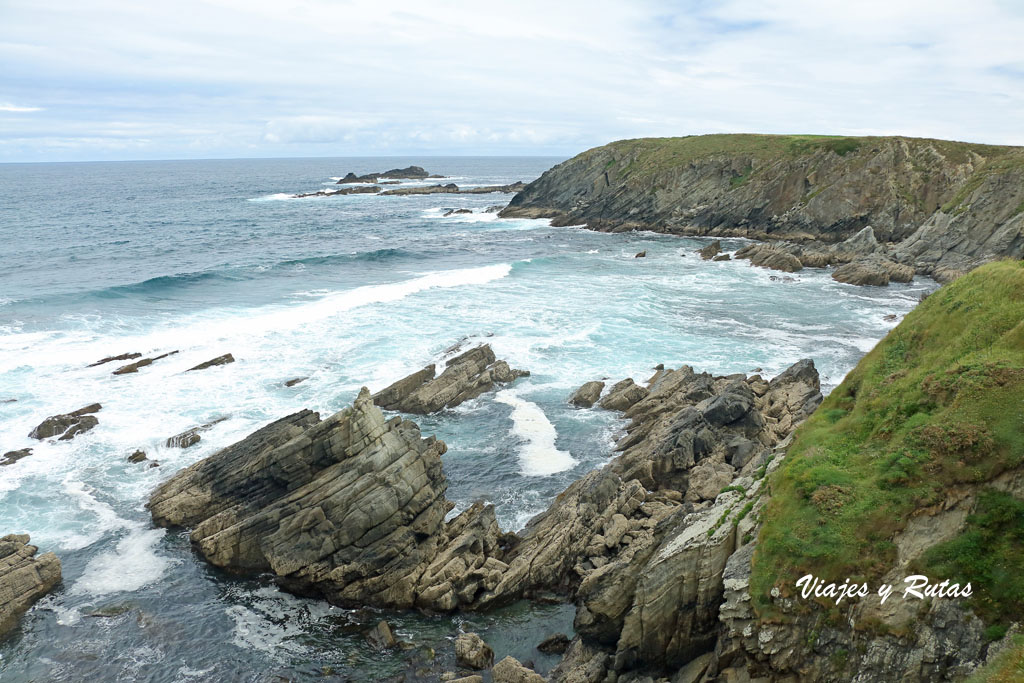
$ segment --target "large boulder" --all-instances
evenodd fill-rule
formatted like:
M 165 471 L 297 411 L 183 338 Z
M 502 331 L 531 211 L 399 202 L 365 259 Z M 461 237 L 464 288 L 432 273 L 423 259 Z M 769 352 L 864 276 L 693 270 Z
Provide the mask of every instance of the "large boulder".
M 608 410 L 624 411 L 629 409 L 633 405 L 647 396 L 650 391 L 644 387 L 636 384 L 630 377 L 617 383 L 610 389 L 608 393 L 600 402 L 601 407 Z
M 491 672 L 493 683 L 545 683 L 544 679 L 541 675 L 526 667 L 513 657 L 507 656 L 492 668 Z
M 715 240 L 698 251 L 698 253 L 703 260 L 709 260 L 713 259 L 721 253 L 721 244 L 720 240 Z
M 606 384 L 602 381 L 589 381 L 576 390 L 569 399 L 569 403 L 575 406 L 583 408 L 591 408 L 598 400 Z
M 455 645 L 456 661 L 459 666 L 477 670 L 490 668 L 494 661 L 494 651 L 477 633 L 461 633 L 456 638 Z
M 900 282 L 910 282 L 915 274 L 913 267 L 896 263 L 876 254 L 858 259 L 836 268 L 832 275 L 833 279 L 842 283 L 859 285 L 887 286 L 891 281 Z
M 18 620 L 34 603 L 53 589 L 61 580 L 61 562 L 54 553 L 48 552 L 37 556 L 38 548 L 29 544 L 30 539 L 28 535 L 16 535 L 12 534 L 0 538 L 0 640 L 17 626 Z
M 384 409 L 416 414 L 428 414 L 447 408 L 451 408 L 493 389 L 500 384 L 505 384 L 530 373 L 525 371 L 511 369 L 507 362 L 497 360 L 490 346 L 485 344 L 468 351 L 448 361 L 442 374 L 435 378 L 435 366 L 431 365 L 404 378 L 373 395 L 373 401 Z
M 79 434 L 90 430 L 98 424 L 98 419 L 92 414 L 100 411 L 102 407 L 99 403 L 94 403 L 67 414 L 51 416 L 46 419 L 29 433 L 28 437 L 40 440 L 57 436 L 59 440 L 70 440 Z

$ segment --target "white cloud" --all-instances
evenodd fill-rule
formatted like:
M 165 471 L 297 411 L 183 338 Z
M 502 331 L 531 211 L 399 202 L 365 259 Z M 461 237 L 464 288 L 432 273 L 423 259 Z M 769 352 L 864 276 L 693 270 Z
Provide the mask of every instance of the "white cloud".
M 998 0 L 977 0 L 969 6 L 947 0 L 867 0 L 857 3 L 792 0 L 654 1 L 521 0 L 511 7 L 451 0 L 339 1 L 182 0 L 172 4 L 98 0 L 87 5 L 69 0 L 5 0 L 4 27 L 0 31 L 0 91 L 15 101 L 46 103 L 47 109 L 34 117 L 0 117 L 0 137 L 24 141 L 6 146 L 3 158 L 56 158 L 47 146 L 34 153 L 31 139 L 67 135 L 86 156 L 94 139 L 96 156 L 123 147 L 125 139 L 146 139 L 145 154 L 162 157 L 187 156 L 448 153 L 569 153 L 616 138 L 713 132 L 813 132 L 847 134 L 874 131 L 1023 144 L 1024 96 L 1024 14 L 1018 6 Z
M 41 111 L 43 109 L 39 107 L 21 106 L 9 103 L 0 103 L 0 112 L 25 113 Z

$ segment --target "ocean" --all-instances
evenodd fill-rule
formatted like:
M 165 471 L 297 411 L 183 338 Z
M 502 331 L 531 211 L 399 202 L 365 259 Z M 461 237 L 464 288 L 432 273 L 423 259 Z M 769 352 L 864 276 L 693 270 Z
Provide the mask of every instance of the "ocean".
M 31 446 L 33 454 L 0 470 L 0 533 L 30 533 L 34 546 L 59 554 L 64 584 L 27 614 L 18 633 L 0 643 L 0 681 L 148 680 L 163 681 L 377 680 L 433 658 L 449 658 L 456 626 L 475 629 L 496 649 L 547 670 L 556 660 L 533 649 L 550 632 L 572 633 L 573 606 L 517 604 L 492 614 L 443 616 L 339 608 L 282 593 L 265 577 L 232 577 L 210 568 L 190 550 L 187 533 L 153 528 L 144 506 L 155 485 L 270 421 L 305 407 L 327 416 L 349 404 L 363 385 L 374 390 L 451 354 L 453 346 L 490 343 L 497 356 L 532 375 L 449 411 L 416 419 L 424 432 L 446 440 L 445 470 L 456 513 L 478 499 L 494 503 L 503 529 L 519 529 L 572 481 L 609 461 L 624 423 L 615 413 L 572 408 L 565 399 L 583 382 L 594 379 L 646 381 L 659 363 L 721 374 L 756 371 L 769 378 L 805 356 L 814 359 L 827 392 L 936 284 L 926 279 L 879 289 L 839 284 L 823 269 L 785 275 L 737 261 L 705 262 L 693 252 L 708 241 L 649 233 L 605 234 L 538 220 L 500 219 L 486 208 L 507 203 L 508 194 L 391 196 L 356 195 L 294 199 L 289 195 L 333 187 L 336 178 L 417 164 L 464 187 L 533 180 L 560 158 L 386 158 L 0 164 L 0 453 Z M 43 418 L 101 402 L 98 427 L 70 442 L 40 442 L 26 436 Z M 361 634 L 384 617 L 411 648 L 386 654 L 369 648 Z M 111 375 L 119 363 L 86 367 L 104 357 L 129 352 L 151 355 L 178 352 L 131 375 Z M 220 418 L 195 447 L 166 448 L 167 437 Z M 185 374 L 186 369 L 227 352 L 236 363 Z M 126 462 L 140 448 L 160 467 Z M 722 240 L 725 250 L 736 250 L 744 240 Z M 443 216 L 458 207 L 473 213 Z

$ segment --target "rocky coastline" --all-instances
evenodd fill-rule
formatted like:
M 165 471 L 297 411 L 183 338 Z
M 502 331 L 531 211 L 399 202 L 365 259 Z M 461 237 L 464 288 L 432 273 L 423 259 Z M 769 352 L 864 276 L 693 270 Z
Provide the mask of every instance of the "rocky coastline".
M 824 136 L 710 135 L 675 138 L 627 140 L 592 149 L 552 168 L 515 196 L 501 217 L 550 218 L 554 225 L 585 225 L 591 229 L 610 232 L 644 230 L 689 236 L 742 237 L 766 242 L 798 260 L 800 267 L 826 267 L 830 262 L 825 252 L 869 227 L 879 243 L 873 254 L 921 274 L 945 283 L 988 261 L 1024 257 L 1024 149 L 902 137 L 835 138 Z M 866 275 L 847 270 L 848 281 L 863 284 L 881 284 L 887 264 L 871 258 L 858 269 L 871 272 Z M 778 258 L 784 270 L 794 268 L 794 259 Z

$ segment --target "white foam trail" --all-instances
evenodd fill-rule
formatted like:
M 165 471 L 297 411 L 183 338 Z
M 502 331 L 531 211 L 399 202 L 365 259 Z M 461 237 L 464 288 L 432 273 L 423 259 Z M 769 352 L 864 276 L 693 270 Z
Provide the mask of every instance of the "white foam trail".
M 294 194 L 282 193 L 275 193 L 268 195 L 249 199 L 247 200 L 253 202 L 274 201 L 281 201 L 295 198 Z
M 525 440 L 520 453 L 523 474 L 527 476 L 544 476 L 567 470 L 575 465 L 578 461 L 567 452 L 555 448 L 556 430 L 539 406 L 523 399 L 512 391 L 502 391 L 494 399 L 513 408 L 511 416 L 513 423 L 511 434 Z
M 137 524 L 129 534 L 119 541 L 114 551 L 100 554 L 89 561 L 82 576 L 76 581 L 70 590 L 74 594 L 84 593 L 98 596 L 118 592 L 130 592 L 157 581 L 161 578 L 171 562 L 166 558 L 158 556 L 155 551 L 155 546 L 164 535 L 164 529 L 147 529 L 143 524 Z

